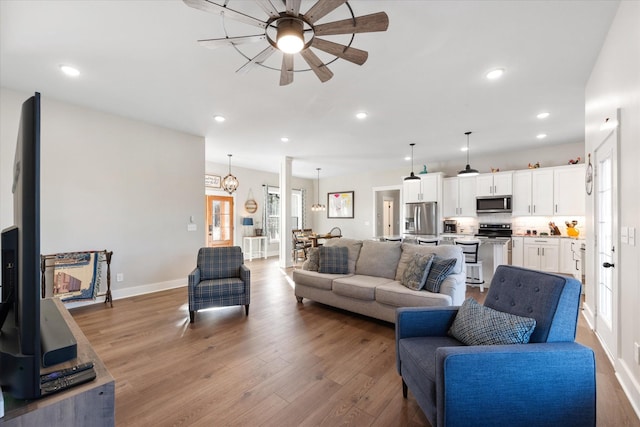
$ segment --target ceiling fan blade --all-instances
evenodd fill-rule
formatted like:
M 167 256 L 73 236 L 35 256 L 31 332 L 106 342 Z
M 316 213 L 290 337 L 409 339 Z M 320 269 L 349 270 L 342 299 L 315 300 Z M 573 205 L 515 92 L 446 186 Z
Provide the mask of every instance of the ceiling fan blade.
M 297 17 L 299 14 L 300 7 L 301 3 L 301 0 L 286 0 L 286 12 L 290 14 Z
M 280 86 L 288 85 L 293 82 L 294 54 L 288 54 L 284 53 L 282 63 L 280 81 Z
M 266 40 L 266 34 L 261 34 L 259 35 L 245 36 L 233 37 L 229 37 L 214 39 L 210 39 L 198 40 L 198 42 L 201 46 L 206 47 L 212 49 L 224 46 L 243 44 L 257 42 L 261 41 Z
M 306 12 L 305 17 L 309 23 L 313 24 L 346 2 L 348 0 L 319 0 Z
M 193 8 L 227 17 L 231 19 L 261 28 L 266 28 L 267 24 L 264 22 L 245 14 L 214 3 L 208 0 L 182 0 L 185 4 Z
M 318 25 L 313 28 L 316 36 L 372 32 L 386 31 L 388 27 L 389 22 L 387 14 L 384 12 L 380 12 L 362 16 L 355 18 L 355 24 L 353 19 L 347 19 Z
M 243 74 L 246 73 L 257 66 L 257 65 L 261 64 L 273 54 L 277 49 L 270 45 L 262 51 L 241 67 L 235 72 Z
M 300 53 L 309 66 L 314 72 L 321 81 L 321 82 L 325 82 L 332 78 L 333 74 L 329 68 L 324 64 L 322 62 L 309 48 L 301 51 Z
M 270 0 L 255 0 L 256 3 L 272 18 L 276 18 L 280 16 L 280 14 L 278 10 L 274 7 Z
M 362 50 L 336 43 L 315 37 L 314 38 L 311 46 L 338 57 L 359 65 L 361 65 L 365 63 L 368 57 L 368 52 Z

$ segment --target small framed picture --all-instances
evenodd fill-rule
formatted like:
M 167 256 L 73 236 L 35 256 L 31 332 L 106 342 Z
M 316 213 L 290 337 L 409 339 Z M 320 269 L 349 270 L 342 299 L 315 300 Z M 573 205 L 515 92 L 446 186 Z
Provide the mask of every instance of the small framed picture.
M 328 193 L 327 206 L 327 218 L 354 218 L 354 191 L 347 191 L 345 192 L 332 192 Z
M 206 187 L 217 188 L 221 188 L 221 177 L 217 175 L 205 175 L 205 185 Z

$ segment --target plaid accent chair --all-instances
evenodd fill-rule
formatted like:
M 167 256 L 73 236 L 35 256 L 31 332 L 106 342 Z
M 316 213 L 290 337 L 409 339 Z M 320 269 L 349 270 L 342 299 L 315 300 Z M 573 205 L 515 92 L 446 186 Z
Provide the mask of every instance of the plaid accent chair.
M 241 247 L 235 246 L 231 247 L 201 248 L 198 253 L 197 266 L 188 276 L 188 293 L 190 320 L 192 324 L 195 319 L 195 312 L 204 308 L 243 305 L 247 316 L 249 312 L 250 296 L 250 270 L 245 266 Z

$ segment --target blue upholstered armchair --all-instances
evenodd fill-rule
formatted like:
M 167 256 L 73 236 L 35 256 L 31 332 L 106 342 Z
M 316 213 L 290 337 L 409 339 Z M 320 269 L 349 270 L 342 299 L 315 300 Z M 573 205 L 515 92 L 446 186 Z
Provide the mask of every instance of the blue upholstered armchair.
M 595 426 L 596 399 L 595 356 L 591 349 L 575 342 L 581 285 L 576 279 L 505 265 L 497 268 L 483 306 L 494 310 L 476 306 L 481 310 L 502 316 L 493 310 L 535 320 L 535 326 L 527 344 L 466 345 L 448 334 L 458 311 L 468 311 L 458 307 L 402 308 L 397 311 L 396 334 L 397 369 L 402 378 L 403 394 L 405 398 L 409 389 L 433 426 Z M 498 330 L 508 322 L 497 323 Z M 467 332 L 475 328 L 465 324 Z
M 250 270 L 245 266 L 241 247 L 233 247 L 201 248 L 198 253 L 197 266 L 188 276 L 188 292 L 190 323 L 194 323 L 196 311 L 204 308 L 240 305 L 244 305 L 247 316 L 249 312 L 250 296 Z

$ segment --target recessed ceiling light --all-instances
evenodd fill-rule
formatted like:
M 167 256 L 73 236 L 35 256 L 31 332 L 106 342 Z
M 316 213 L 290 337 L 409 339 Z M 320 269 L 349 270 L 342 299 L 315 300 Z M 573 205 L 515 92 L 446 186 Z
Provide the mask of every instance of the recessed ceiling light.
M 542 112 L 535 116 L 539 119 L 544 119 L 548 117 L 549 117 L 550 113 L 548 112 Z
M 459 150 L 463 152 L 464 152 L 468 151 L 468 147 L 464 146 L 466 147 L 463 147 Z
M 66 75 L 70 77 L 78 77 L 80 74 L 79 70 L 73 67 L 66 65 L 60 65 L 60 70 Z
M 287 137 L 282 137 L 281 140 L 283 142 L 289 142 L 289 138 Z
M 356 115 L 357 118 L 360 119 L 364 119 L 369 115 L 365 112 L 358 112 Z
M 221 123 L 225 121 L 226 120 L 225 117 L 224 117 L 220 115 L 216 115 L 215 117 L 214 115 L 214 120 L 219 123 Z
M 501 68 L 497 69 L 495 69 L 491 71 L 486 74 L 486 78 L 492 80 L 500 78 L 503 74 L 504 74 L 505 70 Z
M 547 134 L 541 133 L 542 134 L 539 134 L 535 137 L 538 139 L 543 139 L 547 137 Z
M 411 160 L 411 156 L 407 156 L 403 159 L 406 161 L 410 161 Z

